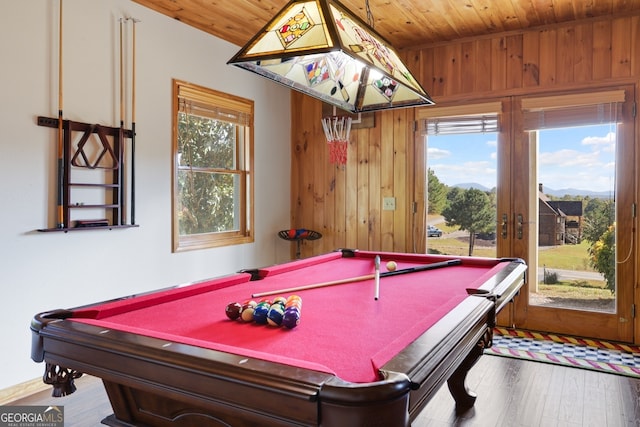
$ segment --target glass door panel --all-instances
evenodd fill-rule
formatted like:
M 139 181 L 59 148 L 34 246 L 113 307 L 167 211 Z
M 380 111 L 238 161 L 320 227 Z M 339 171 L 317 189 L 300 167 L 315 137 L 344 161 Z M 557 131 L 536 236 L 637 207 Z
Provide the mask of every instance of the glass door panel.
M 428 204 L 427 227 L 427 252 L 450 255 L 492 257 L 496 257 L 496 241 L 497 133 L 463 133 L 465 134 L 427 135 Z
M 514 325 L 526 329 L 625 342 L 633 341 L 634 288 L 637 259 L 635 251 L 637 172 L 634 140 L 633 87 L 622 87 L 581 93 L 553 94 L 515 100 L 513 152 L 510 162 L 513 173 L 514 217 L 523 219 L 513 223 L 517 232 L 512 233 L 514 253 L 527 261 L 529 268 L 526 290 L 515 305 Z M 518 189 L 524 189 L 525 196 L 518 197 Z
M 531 283 L 530 304 L 549 307 L 558 307 L 591 311 L 614 312 L 616 295 L 615 252 L 615 202 L 616 142 L 615 123 L 598 125 L 541 130 L 537 132 L 538 152 L 538 219 L 537 247 L 538 251 L 537 282 Z

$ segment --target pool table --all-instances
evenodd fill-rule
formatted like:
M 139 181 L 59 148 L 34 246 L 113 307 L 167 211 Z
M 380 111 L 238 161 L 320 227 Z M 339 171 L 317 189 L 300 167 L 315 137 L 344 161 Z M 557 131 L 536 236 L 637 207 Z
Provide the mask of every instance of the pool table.
M 466 374 L 491 341 L 496 314 L 516 295 L 523 283 L 527 266 L 520 260 L 343 250 L 272 266 L 243 270 L 229 275 L 71 309 L 60 309 L 37 314 L 31 323 L 33 361 L 46 363 L 44 381 L 54 385 L 54 396 L 70 393 L 76 389 L 72 381 L 83 373 L 101 377 L 115 413 L 101 422 L 114 426 L 144 425 L 149 426 L 407 426 L 446 381 L 459 409 L 472 407 L 476 396 L 465 387 Z M 226 304 L 251 300 L 256 293 L 268 299 L 295 294 L 302 299 L 300 323 L 292 328 L 232 320 L 226 316 Z M 379 277 L 375 278 L 375 255 L 380 256 Z M 387 270 L 389 260 L 397 264 L 395 272 Z M 349 283 L 334 283 L 346 278 L 361 278 Z

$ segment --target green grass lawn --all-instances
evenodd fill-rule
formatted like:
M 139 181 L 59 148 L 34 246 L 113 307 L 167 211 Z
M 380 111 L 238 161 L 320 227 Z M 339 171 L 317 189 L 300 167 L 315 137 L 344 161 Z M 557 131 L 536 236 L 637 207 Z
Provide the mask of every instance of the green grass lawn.
M 589 246 L 588 242 L 584 241 L 577 245 L 566 245 L 544 248 L 539 251 L 539 265 L 551 268 L 584 271 L 594 271 L 589 262 L 588 250 Z
M 562 281 L 552 284 L 543 284 L 541 276 L 538 288 L 538 293 L 547 297 L 565 299 L 611 300 L 615 296 L 607 289 L 604 281 L 588 281 L 584 280 Z M 584 241 L 577 245 L 564 245 L 555 247 L 541 248 L 539 252 L 539 265 L 551 269 L 557 269 L 583 271 L 595 271 L 590 265 L 588 253 L 589 243 Z M 468 256 L 468 240 L 447 237 L 447 233 L 458 231 L 455 227 L 447 227 L 443 222 L 435 225 L 445 233 L 442 238 L 429 238 L 428 249 L 434 252 L 457 256 Z M 495 247 L 475 246 L 472 256 L 485 257 L 496 257 Z
M 549 268 L 583 271 L 595 271 L 590 265 L 588 253 L 589 242 L 584 241 L 577 245 L 565 245 L 553 247 L 542 248 L 539 252 L 539 265 Z M 457 227 L 449 227 L 443 222 L 435 224 L 437 227 L 442 230 L 444 234 L 442 238 L 431 238 L 429 241 L 429 248 L 434 249 L 447 254 L 460 256 L 468 254 L 468 240 L 448 238 L 447 234 L 458 230 Z M 495 248 L 476 246 L 474 249 L 473 256 L 496 256 Z M 439 216 L 429 216 L 430 221 L 437 219 Z
M 468 248 L 469 244 L 467 240 L 443 237 L 441 238 L 430 238 L 429 241 L 428 248 L 439 252 L 439 253 L 458 256 L 468 256 Z M 496 251 L 495 247 L 488 247 L 474 246 L 473 256 L 482 257 L 496 257 Z

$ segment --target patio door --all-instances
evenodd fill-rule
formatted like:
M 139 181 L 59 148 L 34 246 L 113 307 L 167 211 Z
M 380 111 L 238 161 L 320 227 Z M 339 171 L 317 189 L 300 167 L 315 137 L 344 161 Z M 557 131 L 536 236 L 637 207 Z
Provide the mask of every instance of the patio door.
M 475 104 L 466 103 L 425 108 L 418 110 L 419 130 L 416 140 L 416 159 L 423 159 L 423 164 L 417 163 L 416 189 L 420 190 L 422 182 L 426 184 L 425 194 L 418 190 L 416 201 L 428 200 L 423 206 L 417 206 L 416 213 L 424 212 L 416 220 L 415 234 L 421 237 L 416 249 L 421 252 L 459 256 L 489 257 L 514 256 L 507 248 L 507 242 L 499 237 L 498 222 L 498 212 L 510 209 L 511 189 L 510 166 L 504 161 L 510 134 L 505 106 L 509 104 L 509 99 L 497 99 Z M 511 321 L 509 309 L 503 315 L 507 323 Z
M 529 267 L 527 288 L 515 304 L 513 321 L 516 326 L 529 329 L 596 338 L 629 342 L 633 341 L 634 285 L 637 256 L 634 243 L 636 214 L 636 177 L 633 116 L 633 87 L 614 87 L 582 93 L 555 94 L 546 96 L 514 98 L 512 108 L 512 143 L 507 145 L 511 183 L 511 209 L 503 213 L 508 251 L 525 259 Z

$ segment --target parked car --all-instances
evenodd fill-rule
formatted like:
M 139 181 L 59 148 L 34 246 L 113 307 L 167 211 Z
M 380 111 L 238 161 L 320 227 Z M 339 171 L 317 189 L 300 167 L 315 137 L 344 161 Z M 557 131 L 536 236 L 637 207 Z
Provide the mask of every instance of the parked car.
M 496 233 L 494 232 L 483 232 L 479 233 L 476 233 L 476 237 L 477 239 L 488 240 L 492 240 L 492 241 L 496 239 Z
M 436 227 L 432 225 L 428 225 L 428 237 L 441 237 L 443 233 L 441 230 Z

